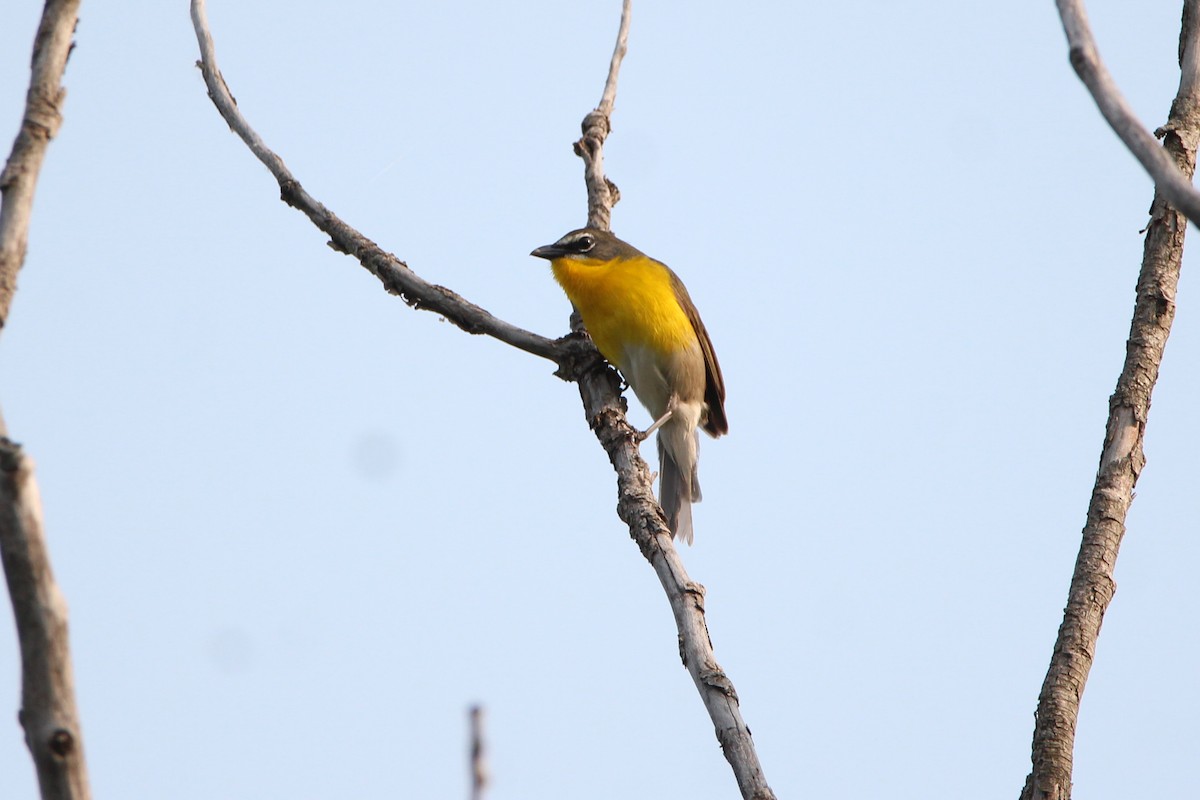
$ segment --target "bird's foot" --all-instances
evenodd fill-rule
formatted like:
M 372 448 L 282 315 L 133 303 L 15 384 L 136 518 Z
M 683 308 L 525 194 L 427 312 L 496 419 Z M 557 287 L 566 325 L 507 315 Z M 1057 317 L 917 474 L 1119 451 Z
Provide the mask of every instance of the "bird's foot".
M 639 444 L 664 424 L 671 419 L 676 409 L 677 403 L 676 397 L 672 395 L 665 412 L 644 431 L 639 433 L 636 439 Z

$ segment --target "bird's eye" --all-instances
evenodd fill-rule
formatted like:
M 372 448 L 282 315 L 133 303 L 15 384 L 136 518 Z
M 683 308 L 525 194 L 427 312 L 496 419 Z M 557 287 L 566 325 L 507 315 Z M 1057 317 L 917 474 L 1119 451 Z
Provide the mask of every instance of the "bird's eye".
M 576 248 L 580 253 L 588 252 L 594 248 L 596 242 L 593 236 L 585 234 L 576 240 Z

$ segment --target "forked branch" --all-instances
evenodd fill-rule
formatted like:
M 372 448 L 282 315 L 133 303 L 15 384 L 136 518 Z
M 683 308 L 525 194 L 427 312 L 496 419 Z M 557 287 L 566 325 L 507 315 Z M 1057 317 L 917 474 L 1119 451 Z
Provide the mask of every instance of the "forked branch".
M 649 469 L 638 451 L 636 431 L 626 422 L 619 380 L 584 334 L 574 333 L 557 340 L 543 338 L 498 319 L 445 288 L 426 283 L 403 263 L 342 221 L 303 190 L 299 182 L 245 121 L 216 65 L 214 48 L 206 17 L 204 0 L 191 0 L 191 13 L 201 53 L 200 67 L 210 95 L 220 114 L 278 180 L 284 201 L 306 214 L 316 226 L 330 236 L 333 248 L 352 256 L 413 307 L 433 310 L 468 332 L 485 334 L 557 363 L 559 377 L 579 383 L 586 417 L 617 471 L 619 516 L 629 525 L 630 534 L 655 570 L 667 594 L 678 626 L 681 653 L 713 721 L 717 737 L 730 763 L 744 798 L 771 800 L 775 797 L 765 782 L 748 729 L 741 718 L 735 688 L 715 660 L 704 619 L 704 588 L 690 580 L 674 547 L 662 512 L 652 493 Z M 617 189 L 603 176 L 602 147 L 610 128 L 609 119 L 615 98 L 617 79 L 628 36 L 630 1 L 625 0 L 620 29 L 600 107 L 584 118 L 584 135 L 575 148 L 584 159 L 590 224 L 607 229 Z
M 587 417 L 618 474 L 618 514 L 627 524 L 642 553 L 654 569 L 669 600 L 679 635 L 681 656 L 703 700 L 724 753 L 731 766 L 744 799 L 771 800 L 775 797 L 766 780 L 749 730 L 740 713 L 740 705 L 733 683 L 717 662 L 705 620 L 705 587 L 689 578 L 658 504 L 654 501 L 648 469 L 634 440 L 626 435 L 623 414 L 618 425 L 603 425 L 612 381 L 594 372 L 581 376 L 579 386 Z M 608 231 L 612 205 L 620 198 L 616 188 L 603 173 L 602 147 L 611 128 L 610 117 L 615 100 L 620 62 L 626 52 L 630 15 L 630 0 L 624 0 L 619 35 L 600 105 L 583 119 L 583 136 L 575 146 L 575 151 L 585 162 L 589 225 Z
M 1104 444 L 1063 619 L 1039 699 L 1032 748 L 1032 769 L 1021 794 L 1022 800 L 1068 800 L 1071 792 L 1074 742 L 1080 703 L 1093 661 L 1103 617 L 1116 589 L 1113 574 L 1136 482 L 1145 463 L 1143 441 L 1151 398 L 1175 312 L 1175 300 L 1187 227 L 1185 214 L 1171 205 L 1165 184 L 1160 183 L 1152 203 L 1125 362 L 1112 397 Z M 1186 0 L 1180 39 L 1181 83 L 1166 126 L 1159 131 L 1164 140 L 1163 148 L 1153 145 L 1157 156 L 1171 161 L 1170 172 L 1190 181 L 1195 169 L 1197 144 L 1200 136 L 1200 0 Z
M 1092 96 L 1101 113 L 1112 129 L 1155 181 L 1157 192 L 1194 223 L 1200 224 L 1200 194 L 1193 188 L 1190 176 L 1186 176 L 1150 133 L 1140 122 L 1123 96 L 1099 55 L 1082 0 L 1055 0 L 1069 46 L 1069 57 L 1073 68 Z

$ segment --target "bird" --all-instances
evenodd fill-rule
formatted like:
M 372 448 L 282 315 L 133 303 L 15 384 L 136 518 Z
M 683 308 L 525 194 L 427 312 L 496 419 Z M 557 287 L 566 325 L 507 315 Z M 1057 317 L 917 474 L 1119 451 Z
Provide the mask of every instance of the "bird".
M 728 432 L 724 380 L 710 337 L 682 281 L 669 267 L 608 232 L 588 226 L 567 233 L 552 244 L 535 248 L 530 255 L 549 260 L 553 276 L 572 302 L 601 355 L 616 367 L 655 421 L 641 436 L 643 440 L 656 430 L 660 484 L 659 499 L 673 537 L 693 544 L 692 503 L 702 500 L 697 470 L 699 442 L 697 427 L 716 438 Z

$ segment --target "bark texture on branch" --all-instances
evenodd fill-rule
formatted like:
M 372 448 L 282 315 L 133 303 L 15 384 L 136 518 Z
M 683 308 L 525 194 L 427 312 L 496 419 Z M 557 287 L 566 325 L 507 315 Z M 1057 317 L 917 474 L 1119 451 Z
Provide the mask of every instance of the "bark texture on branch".
M 1143 442 L 1151 398 L 1175 312 L 1176 287 L 1179 279 L 1187 217 L 1170 203 L 1160 185 L 1152 203 L 1125 362 L 1112 397 L 1102 453 L 1066 607 L 1049 668 L 1039 697 L 1032 748 L 1032 769 L 1021 795 L 1022 800 L 1067 800 L 1071 795 L 1074 738 L 1081 698 L 1093 662 L 1103 616 L 1115 592 L 1113 572 L 1135 486 L 1145 462 Z M 1166 125 L 1156 133 L 1163 139 L 1162 151 L 1189 181 L 1194 173 L 1200 130 L 1200 31 L 1197 27 L 1199 0 L 1186 0 L 1180 42 L 1181 82 Z
M 0 436 L 0 552 L 15 617 L 22 658 L 22 708 L 18 716 L 37 770 L 42 800 L 85 800 L 90 797 L 79 718 L 76 708 L 69 645 L 66 602 L 54 580 L 43 533 L 40 499 L 31 462 L 16 444 Z
M 740 714 L 739 698 L 731 680 L 717 662 L 705 619 L 705 587 L 691 580 L 674 545 L 662 511 L 653 495 L 650 470 L 637 449 L 637 431 L 626 421 L 616 372 L 600 361 L 600 368 L 578 381 L 588 421 L 612 462 L 618 478 L 618 515 L 629 527 L 631 536 L 653 568 L 669 600 L 678 631 L 680 655 L 695 684 L 713 724 L 717 739 L 732 769 L 742 797 L 748 800 L 774 800 L 775 796 L 766 781 L 749 729 Z
M 1160 194 L 1180 212 L 1195 223 L 1200 224 L 1200 194 L 1192 186 L 1190 174 L 1184 174 L 1137 118 L 1102 61 L 1088 22 L 1083 0 L 1055 0 L 1068 42 L 1070 64 L 1091 94 L 1099 110 L 1112 129 L 1155 181 L 1156 193 Z
M 23 119 L 9 158 L 0 177 L 0 332 L 6 324 L 16 286 L 17 275 L 24 261 L 35 188 L 49 141 L 55 136 L 62 122 L 61 108 L 66 92 L 61 84 L 78 15 L 79 0 L 48 0 L 34 42 L 30 82 Z

